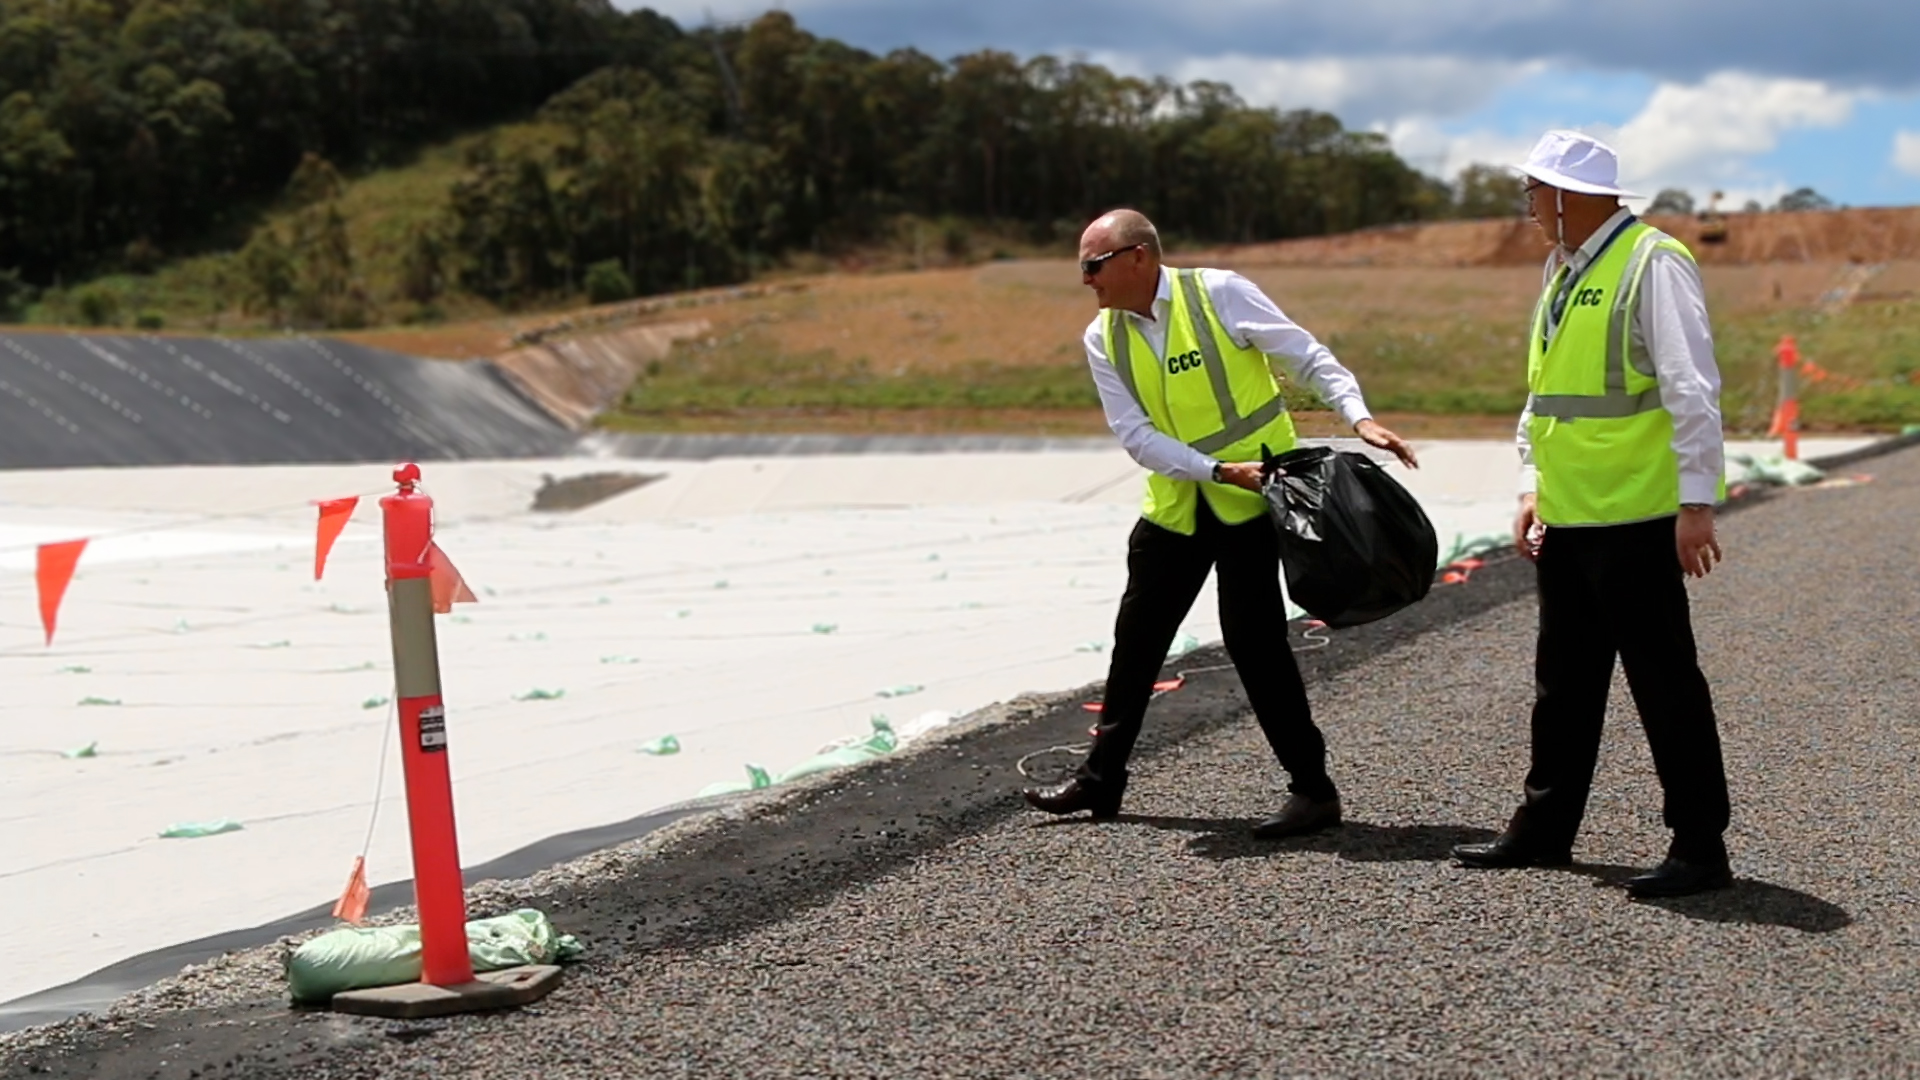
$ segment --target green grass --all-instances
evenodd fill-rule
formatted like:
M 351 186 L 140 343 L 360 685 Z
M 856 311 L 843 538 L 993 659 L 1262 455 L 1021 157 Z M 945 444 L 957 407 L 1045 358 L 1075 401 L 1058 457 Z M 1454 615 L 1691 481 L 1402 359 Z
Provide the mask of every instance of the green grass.
M 1449 414 L 1518 414 L 1525 404 L 1525 333 L 1507 320 L 1496 321 L 1460 317 L 1424 327 L 1376 326 L 1329 335 L 1327 345 L 1357 375 L 1370 406 L 1377 411 Z
M 1064 409 L 1097 407 L 1098 398 L 1080 362 L 1007 365 L 980 359 L 948 370 L 884 372 L 866 356 L 844 357 L 830 350 L 784 353 L 773 333 L 755 328 L 712 343 L 685 343 L 639 378 L 607 421 L 614 426 L 646 426 L 679 415 L 718 415 L 737 410 L 828 409 Z M 1870 383 L 1850 390 L 1836 380 L 1801 385 L 1803 427 L 1809 430 L 1895 430 L 1920 420 L 1920 387 L 1911 380 L 1920 369 L 1920 301 L 1861 305 L 1828 320 L 1809 312 L 1738 313 L 1716 320 L 1716 343 L 1723 370 L 1723 410 L 1729 430 L 1758 433 L 1766 428 L 1776 400 L 1777 374 L 1766 358 L 1782 334 L 1794 334 L 1804 356 L 1829 369 Z M 1375 411 L 1480 416 L 1517 415 L 1525 401 L 1525 335 L 1508 324 L 1460 317 L 1423 327 L 1375 326 L 1329 335 L 1328 345 L 1356 372 Z M 1324 407 L 1305 388 L 1287 385 L 1288 404 L 1298 412 Z
M 1723 359 L 1723 412 L 1729 427 L 1748 431 L 1765 429 L 1777 401 L 1778 370 L 1770 364 L 1727 365 L 1725 356 L 1770 357 L 1781 335 L 1793 335 L 1802 356 L 1823 368 L 1868 383 L 1866 387 L 1850 388 L 1841 380 L 1799 383 L 1803 429 L 1894 429 L 1920 421 L 1920 388 L 1912 380 L 1920 370 L 1920 301 L 1902 300 L 1858 304 L 1829 318 L 1810 311 L 1783 311 L 1715 322 L 1716 351 Z
M 1730 431 L 1757 432 L 1766 430 L 1778 398 L 1778 372 L 1771 360 L 1780 337 L 1793 334 L 1802 356 L 1824 368 L 1868 385 L 1850 388 L 1844 378 L 1800 382 L 1802 428 L 1810 430 L 1895 430 L 1920 420 L 1920 386 L 1913 381 L 1920 368 L 1920 300 L 1859 304 L 1827 319 L 1811 311 L 1736 312 L 1714 318 L 1716 353 L 1722 373 L 1722 414 Z M 1516 414 L 1525 405 L 1525 331 L 1463 318 L 1429 327 L 1379 326 L 1329 336 L 1328 345 L 1358 374 L 1371 406 L 1378 410 L 1444 414 Z

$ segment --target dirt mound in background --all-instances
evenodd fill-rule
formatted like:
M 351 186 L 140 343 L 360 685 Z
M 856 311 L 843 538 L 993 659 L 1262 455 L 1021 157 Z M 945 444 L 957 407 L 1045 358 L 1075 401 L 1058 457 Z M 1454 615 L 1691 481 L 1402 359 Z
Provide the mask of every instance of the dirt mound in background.
M 1385 226 L 1356 232 L 1179 254 L 1169 258 L 1183 265 L 1199 265 L 1212 258 L 1243 264 L 1330 266 L 1450 267 L 1505 264 L 1510 261 L 1538 262 L 1544 251 L 1530 222 L 1514 219 Z
M 1719 264 L 1886 262 L 1920 258 L 1920 207 L 1776 213 L 1737 213 L 1725 215 L 1726 237 L 1721 243 L 1701 242 L 1702 222 L 1691 216 L 1653 215 L 1647 220 L 1689 245 L 1701 262 Z M 1220 252 L 1182 253 L 1185 260 L 1211 254 L 1228 255 L 1239 264 L 1435 267 L 1539 265 L 1547 250 L 1532 222 L 1523 218 L 1392 226 L 1339 235 L 1244 246 Z
M 1657 215 L 1648 220 L 1690 245 L 1702 262 L 1745 264 L 1843 262 L 1876 264 L 1920 258 L 1920 207 L 1726 215 L 1727 238 L 1719 244 L 1700 243 L 1701 223 L 1695 218 Z

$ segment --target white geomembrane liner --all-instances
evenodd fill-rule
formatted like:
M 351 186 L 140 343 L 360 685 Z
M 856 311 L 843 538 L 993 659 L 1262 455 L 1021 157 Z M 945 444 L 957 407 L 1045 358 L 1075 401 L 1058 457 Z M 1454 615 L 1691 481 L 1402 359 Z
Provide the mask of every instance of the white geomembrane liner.
M 919 454 L 659 462 L 573 460 L 425 465 L 426 489 L 436 497 L 441 543 L 480 598 L 437 619 L 462 862 L 472 866 L 548 836 L 635 817 L 762 766 L 776 775 L 886 715 L 907 744 L 944 720 L 1026 692 L 1068 689 L 1104 678 L 1108 652 L 1077 647 L 1109 640 L 1140 489 L 1139 470 L 1117 449 L 1110 452 Z M 376 494 L 393 489 L 384 466 L 290 466 L 0 472 L 0 667 L 7 690 L 0 719 L 0 951 L 16 959 L 0 975 L 0 1002 L 74 979 L 133 954 L 279 918 L 336 896 L 365 835 L 392 687 Z M 1504 442 L 1426 443 L 1422 472 L 1391 469 L 1429 508 L 1445 551 L 1454 537 L 1505 530 L 1512 511 L 1513 449 Z M 580 512 L 537 515 L 528 509 L 542 478 L 611 470 L 664 474 L 666 478 Z M 31 569 L 34 543 L 95 536 L 67 593 L 54 645 L 44 647 Z M 371 884 L 411 877 L 398 754 L 391 755 L 367 869 Z M 315 499 L 365 496 L 317 585 L 312 579 Z M 1220 636 L 1211 581 L 1181 633 L 1210 643 Z M 197 839 L 160 839 L 170 824 L 237 819 L 243 829 Z M 1860 444 L 1805 442 L 1810 457 Z M 672 734 L 678 754 L 639 752 Z M 63 756 L 95 742 L 95 757 Z

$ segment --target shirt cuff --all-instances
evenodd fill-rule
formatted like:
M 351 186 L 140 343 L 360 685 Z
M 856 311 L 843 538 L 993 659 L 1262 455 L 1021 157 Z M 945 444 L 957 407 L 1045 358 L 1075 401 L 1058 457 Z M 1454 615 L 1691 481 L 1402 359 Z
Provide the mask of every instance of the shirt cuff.
M 1720 501 L 1719 494 L 1720 477 L 1706 474 L 1682 473 L 1679 478 L 1680 501 L 1684 504 L 1696 504 L 1715 505 Z
M 1338 411 L 1350 429 L 1356 427 L 1358 423 L 1364 420 L 1371 419 L 1371 414 L 1363 400 L 1356 398 L 1339 403 Z
M 1533 466 L 1522 466 L 1519 477 L 1517 494 L 1522 496 L 1537 493 L 1537 469 Z

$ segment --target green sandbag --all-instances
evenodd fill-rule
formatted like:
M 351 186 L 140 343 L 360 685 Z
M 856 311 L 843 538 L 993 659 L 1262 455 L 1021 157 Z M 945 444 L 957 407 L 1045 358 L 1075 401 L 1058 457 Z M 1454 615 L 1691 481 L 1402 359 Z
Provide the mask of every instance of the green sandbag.
M 870 718 L 873 733 L 863 740 L 827 751 L 805 760 L 779 776 L 777 782 L 785 782 L 838 768 L 862 763 L 894 751 L 898 745 L 896 736 L 887 720 L 880 715 Z
M 702 798 L 724 794 L 732 794 L 746 791 L 762 789 L 771 786 L 774 782 L 770 773 L 763 767 L 749 763 L 746 768 L 750 780 L 743 782 L 718 782 L 708 785 L 699 791 L 697 796 Z
M 1439 557 L 1437 568 L 1443 568 L 1457 561 L 1482 555 L 1512 545 L 1513 541 L 1510 533 L 1497 531 L 1472 535 L 1457 533 L 1452 543 Z
M 1783 455 L 1752 455 L 1735 453 L 1727 455 L 1727 461 L 1742 468 L 1738 475 L 1729 477 L 1730 482 L 1762 483 L 1783 486 L 1797 486 L 1815 483 L 1826 477 L 1823 471 L 1802 461 L 1786 459 Z
M 873 748 L 864 743 L 854 746 L 846 747 L 816 755 L 801 762 L 779 776 L 778 782 L 785 782 L 847 766 L 859 764 L 873 759 L 888 751 Z
M 305 943 L 289 957 L 286 964 L 291 1000 L 297 1004 L 321 1004 L 342 991 L 417 982 L 422 974 L 421 941 L 417 924 L 378 927 L 346 927 L 325 933 Z M 548 964 L 575 960 L 585 949 L 572 935 L 559 935 L 546 915 L 535 909 L 520 909 L 506 915 L 467 922 L 466 929 L 471 961 L 475 972 L 499 970 L 529 964 Z
M 470 954 L 475 971 L 491 971 L 529 964 L 545 964 L 573 961 L 584 953 L 584 947 L 573 936 L 560 934 L 546 915 L 537 909 L 519 909 L 506 915 L 467 922 L 467 932 Z

